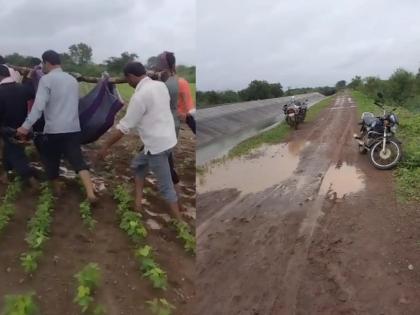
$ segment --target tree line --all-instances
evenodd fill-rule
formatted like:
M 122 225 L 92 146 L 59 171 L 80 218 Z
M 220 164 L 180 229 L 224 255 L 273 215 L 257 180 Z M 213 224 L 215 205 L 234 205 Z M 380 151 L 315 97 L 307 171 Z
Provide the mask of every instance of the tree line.
M 386 101 L 391 104 L 404 107 L 410 110 L 420 111 L 420 68 L 416 74 L 401 68 L 397 68 L 388 79 L 384 80 L 374 76 L 370 76 L 362 78 L 361 76 L 355 76 L 347 86 L 348 87 L 362 92 L 371 97 L 375 98 L 380 91 L 384 96 Z
M 237 91 L 232 90 L 218 91 L 210 90 L 212 91 L 197 91 L 196 95 L 197 99 L 197 107 L 202 108 L 223 104 L 267 99 L 314 92 L 319 92 L 325 95 L 331 95 L 335 93 L 336 89 L 333 87 L 300 88 L 293 89 L 289 88 L 285 93 L 280 83 L 270 83 L 264 80 L 253 80 L 248 86 L 247 88 Z
M 119 56 L 110 57 L 101 63 L 96 63 L 92 61 L 93 50 L 90 46 L 84 43 L 72 44 L 68 49 L 68 51 L 60 53 L 63 69 L 69 72 L 74 72 L 79 73 L 85 76 L 90 76 L 99 77 L 105 70 L 112 76 L 121 76 L 124 65 L 129 62 L 138 60 L 140 58 L 136 53 L 124 52 Z M 16 52 L 5 56 L 6 63 L 17 66 L 28 67 L 32 67 L 39 64 L 41 61 L 38 57 L 30 56 L 24 56 Z M 177 65 L 177 74 L 185 78 L 191 83 L 195 83 L 195 66 Z M 146 69 L 151 69 L 156 63 L 156 56 L 149 57 L 145 65 Z

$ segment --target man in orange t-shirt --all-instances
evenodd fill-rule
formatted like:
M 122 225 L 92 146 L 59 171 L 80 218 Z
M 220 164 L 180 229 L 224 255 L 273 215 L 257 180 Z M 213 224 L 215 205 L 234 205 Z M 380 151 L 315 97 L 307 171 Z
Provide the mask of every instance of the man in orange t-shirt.
M 189 83 L 186 79 L 179 77 L 178 80 L 178 115 L 181 120 L 186 122 L 195 135 L 196 131 L 195 124 L 195 120 L 193 115 L 195 112 L 195 105 L 192 97 L 190 88 Z

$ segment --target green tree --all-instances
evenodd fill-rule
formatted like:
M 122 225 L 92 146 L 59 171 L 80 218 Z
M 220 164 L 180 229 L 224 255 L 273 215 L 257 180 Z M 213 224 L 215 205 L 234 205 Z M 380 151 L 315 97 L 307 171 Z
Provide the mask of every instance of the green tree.
M 270 84 L 266 81 L 253 80 L 250 84 L 249 84 L 247 88 L 239 92 L 239 96 L 240 95 L 242 100 L 246 101 L 267 99 L 271 97 L 271 88 Z
M 222 103 L 233 103 L 240 102 L 241 100 L 237 92 L 236 92 L 232 90 L 226 90 L 228 91 L 224 91 L 219 94 L 219 101 Z
M 363 84 L 361 76 L 355 76 L 352 80 L 348 85 L 349 88 L 355 89 L 359 89 L 362 85 Z
M 391 101 L 399 105 L 404 105 L 408 100 L 410 98 L 414 96 L 415 80 L 415 76 L 411 73 L 403 69 L 399 68 L 392 74 L 387 83 L 387 87 L 385 95 L 389 97 Z
M 88 64 L 92 62 L 92 48 L 86 44 L 84 43 L 80 43 L 78 44 L 74 44 L 69 47 L 69 54 L 73 62 L 78 65 L 84 65 Z
M 177 75 L 184 78 L 191 83 L 195 83 L 196 81 L 196 68 L 195 66 L 191 66 L 179 65 L 176 67 Z
M 341 80 L 337 82 L 336 85 L 336 89 L 344 89 L 346 86 L 346 82 L 345 80 Z
M 123 52 L 120 57 L 110 57 L 109 59 L 105 60 L 105 64 L 107 69 L 109 73 L 117 75 L 121 74 L 122 71 L 124 67 L 127 63 L 132 62 L 138 59 L 138 55 L 134 53 L 124 52 Z
M 32 67 L 41 63 L 41 61 L 39 58 L 32 56 L 25 56 L 21 55 L 18 53 L 14 53 L 4 56 L 6 63 L 7 63 L 11 65 L 26 67 Z
M 364 93 L 371 97 L 376 97 L 377 93 L 380 92 L 384 93 L 383 89 L 384 85 L 380 78 L 372 76 L 370 76 L 363 79 L 363 88 L 362 88 Z
M 274 83 L 270 84 L 270 89 L 271 97 L 273 98 L 282 97 L 284 94 L 282 87 L 283 86 L 279 83 Z

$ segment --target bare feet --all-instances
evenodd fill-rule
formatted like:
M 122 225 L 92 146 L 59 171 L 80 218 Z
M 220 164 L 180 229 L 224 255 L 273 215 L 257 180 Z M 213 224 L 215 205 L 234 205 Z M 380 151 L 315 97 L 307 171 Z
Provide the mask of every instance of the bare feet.
M 58 180 L 55 180 L 53 183 L 53 188 L 54 194 L 58 197 L 60 197 L 63 193 L 65 189 L 66 186 L 65 183 Z
M 136 202 L 135 207 L 135 211 L 141 213 L 143 212 L 143 206 L 141 202 L 140 203 Z
M 99 200 L 97 196 L 93 195 L 89 195 L 88 194 L 87 199 L 91 205 L 91 206 L 95 206 L 97 204 Z
M 28 180 L 28 184 L 30 193 L 34 193 L 33 194 L 38 192 L 40 185 L 38 181 L 34 177 L 30 177 Z
M 7 172 L 6 172 L 1 176 L 0 177 L 0 182 L 3 184 L 7 184 L 9 181 Z

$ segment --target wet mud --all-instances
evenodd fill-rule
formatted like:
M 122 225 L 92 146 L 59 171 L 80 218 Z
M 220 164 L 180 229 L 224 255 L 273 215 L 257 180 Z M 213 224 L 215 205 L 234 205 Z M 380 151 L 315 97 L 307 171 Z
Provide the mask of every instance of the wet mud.
M 420 265 L 413 262 L 420 259 L 420 251 L 414 250 L 416 237 L 420 240 L 420 233 L 414 224 L 420 220 L 416 205 L 402 205 L 397 203 L 392 172 L 380 171 L 373 168 L 365 155 L 360 155 L 352 137 L 358 126 L 357 104 L 347 94 L 338 94 L 313 123 L 304 123 L 284 144 L 262 148 L 247 157 L 224 163 L 209 169 L 199 185 L 197 200 L 199 207 L 197 226 L 198 247 L 197 262 L 197 295 L 196 313 L 206 315 L 242 314 L 247 315 L 334 314 L 420 314 Z M 412 270 L 406 267 L 413 264 Z

